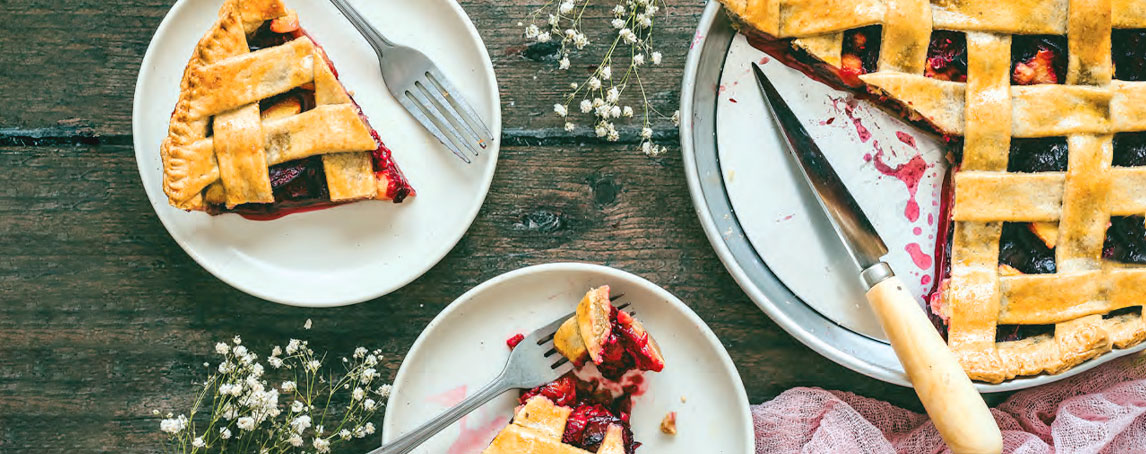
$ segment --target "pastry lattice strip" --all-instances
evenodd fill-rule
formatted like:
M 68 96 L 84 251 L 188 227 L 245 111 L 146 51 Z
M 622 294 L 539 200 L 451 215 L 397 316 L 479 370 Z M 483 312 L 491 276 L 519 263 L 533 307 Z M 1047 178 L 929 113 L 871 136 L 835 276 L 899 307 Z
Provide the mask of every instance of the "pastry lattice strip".
M 1146 82 L 1113 81 L 1111 34 L 1114 29 L 1146 29 L 1146 0 L 937 1 L 915 0 L 724 0 L 735 16 L 776 38 L 793 38 L 798 46 L 829 65 L 841 66 L 844 32 L 874 24 L 883 27 L 877 72 L 859 76 L 867 85 L 903 103 L 944 134 L 965 136 L 962 169 L 955 176 L 952 276 L 944 296 L 949 319 L 949 342 L 972 378 L 997 383 L 1017 376 L 1059 372 L 1116 347 L 1124 348 L 1146 340 L 1146 323 L 1140 313 L 1102 317 L 1114 311 L 1146 304 L 1146 268 L 1102 261 L 1102 247 L 1110 216 L 1146 215 L 1146 167 L 1111 168 L 1113 133 L 1146 131 Z M 1056 256 L 1057 275 L 1000 276 L 999 245 L 1003 222 L 1059 222 Z M 1023 34 L 1066 35 L 1069 57 L 1065 85 L 1011 86 L 1011 36 Z M 1011 138 L 1066 137 L 1069 150 L 1068 171 L 1027 174 L 1007 173 Z M 939 80 L 923 75 L 932 31 L 947 30 L 967 33 L 967 83 Z M 1055 324 L 1053 336 L 1040 336 L 1008 342 L 995 342 L 999 324 Z
M 223 200 L 229 209 L 244 203 L 274 203 L 268 167 L 322 154 L 327 187 L 333 202 L 386 197 L 374 174 L 371 151 L 379 147 L 356 107 L 334 75 L 322 50 L 305 35 L 282 45 L 250 52 L 246 37 L 268 21 L 288 14 L 280 0 L 229 0 L 220 11 L 220 19 L 199 44 L 185 72 L 183 86 L 168 137 L 162 148 L 165 165 L 164 190 L 179 208 L 203 209 L 205 192 Z M 261 113 L 258 102 L 313 82 L 316 108 L 305 112 L 283 115 L 270 110 Z

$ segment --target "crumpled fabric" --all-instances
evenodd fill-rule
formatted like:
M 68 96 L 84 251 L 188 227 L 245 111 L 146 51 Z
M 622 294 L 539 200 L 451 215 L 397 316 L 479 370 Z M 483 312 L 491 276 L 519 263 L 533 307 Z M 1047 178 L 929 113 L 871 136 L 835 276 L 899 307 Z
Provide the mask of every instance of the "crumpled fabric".
M 991 411 L 1003 433 L 1004 452 L 1013 454 L 1146 453 L 1146 355 L 1134 355 L 1108 363 L 1088 372 L 1049 385 L 1017 392 Z M 926 415 L 896 407 L 888 403 L 846 392 L 809 388 L 796 388 L 785 392 L 771 401 L 753 407 L 757 453 L 924 454 L 950 453 Z

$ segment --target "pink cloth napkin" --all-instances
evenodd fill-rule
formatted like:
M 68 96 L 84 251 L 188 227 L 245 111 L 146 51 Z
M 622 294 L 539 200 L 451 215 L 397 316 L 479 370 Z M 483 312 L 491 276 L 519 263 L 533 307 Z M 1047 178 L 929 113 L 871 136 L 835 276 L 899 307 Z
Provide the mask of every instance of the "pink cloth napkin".
M 1110 363 L 1083 374 L 1052 384 L 1016 393 L 991 411 L 1003 432 L 1005 453 L 1025 454 L 1124 453 L 1146 453 L 1146 355 L 1134 355 Z M 773 400 L 753 408 L 756 432 L 756 453 L 862 453 L 866 454 L 901 453 L 950 453 L 926 416 L 879 401 L 849 393 L 811 388 L 797 388 L 785 392 Z

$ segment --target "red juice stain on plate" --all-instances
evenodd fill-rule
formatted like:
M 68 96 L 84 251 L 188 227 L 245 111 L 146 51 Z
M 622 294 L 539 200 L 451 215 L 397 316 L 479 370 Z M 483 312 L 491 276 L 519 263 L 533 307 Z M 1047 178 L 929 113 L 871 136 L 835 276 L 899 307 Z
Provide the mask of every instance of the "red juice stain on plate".
M 729 98 L 729 101 L 733 103 L 738 103 L 738 101 L 734 98 Z
M 921 235 L 922 231 L 921 227 L 916 227 L 913 229 L 913 233 L 916 235 Z
M 915 155 L 906 163 L 893 167 L 883 161 L 884 151 L 880 146 L 878 141 L 873 141 L 873 146 L 877 151 L 874 155 L 865 155 L 865 160 L 873 163 L 876 169 L 883 175 L 893 177 L 903 182 L 907 187 L 909 194 L 909 198 L 905 212 L 906 218 L 912 222 L 918 221 L 920 214 L 920 207 L 917 201 L 916 196 L 920 182 L 929 166 L 920 155 Z
M 768 64 L 766 63 L 770 62 L 770 58 L 766 56 L 764 56 L 760 59 L 759 64 L 761 65 Z
M 525 336 L 519 333 L 507 339 L 506 343 L 510 350 L 512 351 L 518 344 L 524 340 Z
M 831 117 L 826 120 L 821 121 L 820 120 L 819 125 L 823 126 L 830 125 L 835 122 L 835 117 Z
M 931 280 L 931 276 L 929 275 L 923 275 L 920 280 L 922 285 L 926 286 L 926 285 L 930 284 Z
M 897 138 L 902 142 L 912 147 L 912 148 L 916 148 L 916 142 L 915 138 L 911 135 L 905 132 L 901 131 L 897 131 L 896 134 Z
M 932 257 L 923 252 L 921 246 L 917 243 L 911 243 L 906 246 L 905 250 L 908 252 L 916 266 L 923 270 L 928 270 L 932 265 Z
M 427 401 L 449 407 L 453 407 L 465 399 L 467 391 L 467 387 L 463 385 L 444 392 L 440 394 L 431 396 L 427 398 Z
M 461 419 L 459 425 L 460 433 L 457 439 L 448 449 L 447 454 L 478 454 L 492 441 L 496 433 L 504 427 L 509 421 L 508 417 L 500 416 L 492 420 L 485 424 L 475 428 L 469 428 L 467 422 L 468 417 Z

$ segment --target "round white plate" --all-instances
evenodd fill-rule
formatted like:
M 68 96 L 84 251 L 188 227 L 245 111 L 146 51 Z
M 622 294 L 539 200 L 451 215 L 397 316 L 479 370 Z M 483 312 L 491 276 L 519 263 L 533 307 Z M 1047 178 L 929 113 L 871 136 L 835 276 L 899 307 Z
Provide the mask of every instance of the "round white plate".
M 255 296 L 280 303 L 303 306 L 333 306 L 356 303 L 385 295 L 418 278 L 445 256 L 462 237 L 480 210 L 493 177 L 500 144 L 496 141 L 474 165 L 465 165 L 427 132 L 394 100 L 385 87 L 374 52 L 348 21 L 327 1 L 286 0 L 287 5 L 298 10 L 303 26 L 328 53 L 340 73 L 341 79 L 368 116 L 418 194 L 401 205 L 371 200 L 313 212 L 295 214 L 273 221 L 251 221 L 234 214 L 213 217 L 200 212 L 188 213 L 170 206 L 161 186 L 162 168 L 159 152 L 178 93 L 181 76 L 196 43 L 216 19 L 222 0 L 179 0 L 158 28 L 143 61 L 134 101 L 133 122 L 136 155 L 143 185 L 159 218 L 178 244 L 204 268 L 230 285 Z M 492 65 L 483 42 L 463 10 L 453 0 L 351 0 L 354 5 L 393 41 L 414 46 L 430 56 L 481 114 L 496 138 L 501 136 L 500 98 Z
M 644 444 L 638 452 L 661 453 L 751 454 L 754 450 L 754 432 L 748 402 L 741 379 L 721 343 L 699 317 L 669 292 L 639 277 L 607 267 L 584 264 L 553 264 L 526 268 L 496 277 L 461 296 L 431 322 L 414 344 L 397 374 L 383 424 L 383 439 L 386 443 L 424 423 L 492 380 L 499 373 L 510 353 L 505 341 L 515 334 L 528 332 L 572 311 L 589 288 L 606 284 L 627 303 L 656 338 L 668 363 L 663 373 L 647 373 L 648 391 L 635 398 L 632 426 L 636 440 Z M 509 392 L 480 408 L 412 452 L 428 454 L 479 454 L 508 422 L 517 403 L 517 393 Z M 658 428 L 663 417 L 674 410 L 678 415 L 678 435 L 663 435 Z

